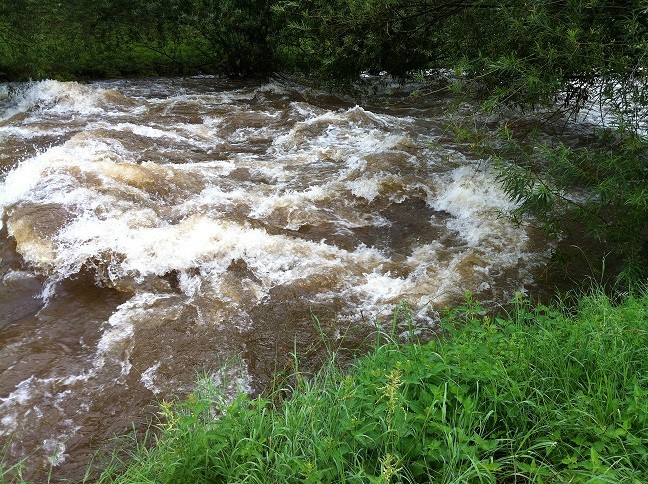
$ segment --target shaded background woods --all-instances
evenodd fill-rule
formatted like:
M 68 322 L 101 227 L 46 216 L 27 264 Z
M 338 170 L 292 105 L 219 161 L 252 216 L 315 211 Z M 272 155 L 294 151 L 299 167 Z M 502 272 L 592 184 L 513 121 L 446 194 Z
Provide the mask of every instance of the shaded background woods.
M 629 76 L 645 61 L 647 24 L 644 1 L 493 1 L 423 0 L 304 1 L 194 0 L 123 1 L 119 0 L 52 2 L 41 0 L 8 0 L 0 5 L 0 69 L 6 79 L 104 77 L 131 75 L 214 73 L 241 76 L 266 75 L 271 72 L 299 71 L 339 79 L 353 79 L 363 70 L 386 71 L 398 77 L 417 69 L 456 67 L 471 78 L 479 80 L 479 86 L 512 99 L 536 102 L 548 99 L 569 82 L 590 80 L 594 76 Z

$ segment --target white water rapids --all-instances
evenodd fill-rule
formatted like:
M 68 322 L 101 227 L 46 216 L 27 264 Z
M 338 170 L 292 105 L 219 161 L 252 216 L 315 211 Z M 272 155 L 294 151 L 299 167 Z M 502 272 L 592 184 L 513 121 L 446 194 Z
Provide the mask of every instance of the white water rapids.
M 49 81 L 0 87 L 0 214 L 2 222 L 0 261 L 0 431 L 10 461 L 26 457 L 32 470 L 54 466 L 70 477 L 82 473 L 89 456 L 108 437 L 128 430 L 131 421 L 151 414 L 147 404 L 191 391 L 200 371 L 218 375 L 226 359 L 237 358 L 228 375 L 238 391 L 261 391 L 276 369 L 281 369 L 293 348 L 307 350 L 319 337 L 312 318 L 315 314 L 328 338 L 367 334 L 373 325 L 387 322 L 398 303 L 407 302 L 417 329 L 433 328 L 443 306 L 459 302 L 464 291 L 472 291 L 481 300 L 500 302 L 532 286 L 534 272 L 543 266 L 549 253 L 547 243 L 526 228 L 512 226 L 500 213 L 511 206 L 494 179 L 488 161 L 465 156 L 444 134 L 444 110 L 450 101 L 442 97 L 424 102 L 405 96 L 362 107 L 347 99 L 284 82 L 237 83 L 210 78 L 100 82 L 87 85 Z

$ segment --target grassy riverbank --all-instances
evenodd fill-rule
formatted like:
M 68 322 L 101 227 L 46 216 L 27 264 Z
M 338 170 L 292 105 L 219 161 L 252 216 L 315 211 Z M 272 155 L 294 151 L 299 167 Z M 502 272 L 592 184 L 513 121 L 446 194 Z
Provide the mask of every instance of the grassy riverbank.
M 399 344 L 386 338 L 348 370 L 340 370 L 334 360 L 312 379 L 296 374 L 292 387 L 279 389 L 264 398 L 252 399 L 244 395 L 226 406 L 216 390 L 195 393 L 184 403 L 163 406 L 162 432 L 153 447 L 141 446 L 123 465 L 114 460 L 100 482 L 141 483 L 288 482 L 648 482 L 648 318 L 648 295 L 629 297 L 616 304 L 601 294 L 581 298 L 575 309 L 569 311 L 516 301 L 506 318 L 490 317 L 471 302 L 444 317 L 445 336 L 425 344 Z

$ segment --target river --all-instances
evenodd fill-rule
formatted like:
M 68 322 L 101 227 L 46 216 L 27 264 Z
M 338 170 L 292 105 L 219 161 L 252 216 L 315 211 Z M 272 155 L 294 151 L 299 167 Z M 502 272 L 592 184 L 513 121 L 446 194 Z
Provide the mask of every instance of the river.
M 86 84 L 50 81 L 0 86 L 0 434 L 8 463 L 25 458 L 26 475 L 43 476 L 51 467 L 54 479 L 80 479 L 94 453 L 111 438 L 152 417 L 156 402 L 191 392 L 199 375 L 221 382 L 231 391 L 261 392 L 296 351 L 316 361 L 323 338 L 351 351 L 377 326 L 390 325 L 395 306 L 406 302 L 413 317 L 397 331 L 433 332 L 442 308 L 460 301 L 465 290 L 492 304 L 508 300 L 516 291 L 528 291 L 550 255 L 550 243 L 530 228 L 511 225 L 501 212 L 512 206 L 497 184 L 488 161 L 465 152 L 448 136 L 446 111 L 454 100 L 448 95 L 417 96 L 395 92 L 364 103 L 287 81 L 237 82 L 208 77 L 104 81 Z

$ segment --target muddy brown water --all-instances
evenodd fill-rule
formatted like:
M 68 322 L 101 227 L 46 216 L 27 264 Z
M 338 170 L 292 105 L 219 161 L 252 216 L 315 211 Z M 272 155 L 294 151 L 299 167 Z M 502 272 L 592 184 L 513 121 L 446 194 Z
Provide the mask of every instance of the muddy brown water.
M 296 349 L 315 361 L 322 352 L 315 315 L 326 337 L 352 351 L 376 325 L 388 324 L 396 304 L 407 302 L 417 331 L 433 331 L 441 308 L 460 300 L 464 290 L 497 304 L 533 287 L 535 274 L 547 263 L 550 243 L 528 228 L 511 226 L 500 213 L 511 206 L 495 181 L 488 161 L 466 156 L 449 141 L 444 129 L 448 97 L 383 96 L 384 102 L 359 106 L 353 100 L 283 81 L 238 83 L 211 78 L 95 82 L 85 84 L 45 81 L 0 88 L 0 390 L 0 434 L 8 464 L 24 458 L 26 474 L 37 479 L 51 469 L 55 480 L 79 480 L 93 455 L 112 437 L 151 417 L 158 401 L 192 392 L 198 375 L 229 383 L 229 391 L 260 392 Z

